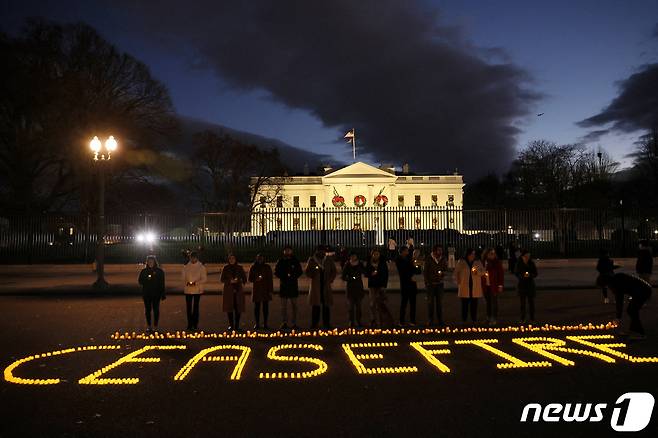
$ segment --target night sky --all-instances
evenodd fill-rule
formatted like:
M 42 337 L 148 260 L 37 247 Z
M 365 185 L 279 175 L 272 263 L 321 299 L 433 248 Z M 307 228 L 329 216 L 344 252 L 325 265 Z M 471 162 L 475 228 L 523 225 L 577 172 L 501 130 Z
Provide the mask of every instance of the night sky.
M 656 105 L 646 95 L 656 96 L 658 63 L 658 3 L 654 1 L 432 1 L 412 3 L 392 1 L 269 2 L 263 1 L 235 2 L 197 1 L 124 2 L 32 1 L 1 1 L 2 30 L 15 34 L 25 17 L 43 17 L 60 22 L 83 21 L 97 28 L 103 36 L 148 65 L 155 77 L 167 84 L 179 114 L 282 140 L 288 144 L 349 161 L 351 150 L 340 139 L 347 128 L 356 127 L 362 159 L 398 164 L 408 160 L 418 170 L 441 172 L 456 167 L 470 175 L 504 171 L 518 148 L 530 140 L 542 138 L 562 143 L 588 141 L 591 146 L 601 145 L 622 162 L 643 129 L 656 121 Z M 626 88 L 628 96 L 615 104 L 613 100 Z

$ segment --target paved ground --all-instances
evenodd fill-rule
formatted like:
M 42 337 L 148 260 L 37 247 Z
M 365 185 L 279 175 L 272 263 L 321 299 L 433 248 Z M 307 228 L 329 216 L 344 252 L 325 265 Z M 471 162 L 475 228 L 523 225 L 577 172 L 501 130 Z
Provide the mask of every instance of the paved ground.
M 91 265 L 0 265 L 0 294 L 31 293 L 87 293 L 96 277 Z M 537 286 L 541 289 L 557 289 L 590 288 L 594 286 L 597 273 L 595 269 L 596 259 L 547 259 L 537 261 L 538 271 Z M 143 266 L 139 264 L 106 265 L 106 277 L 111 286 L 111 293 L 139 293 L 136 282 L 139 271 Z M 182 287 L 180 276 L 181 265 L 164 265 L 163 268 L 167 274 L 167 287 L 170 293 L 181 293 Z M 218 293 L 220 289 L 219 276 L 222 266 L 217 264 L 208 264 L 209 282 L 205 290 L 209 293 Z M 622 266 L 620 272 L 634 272 L 635 259 L 615 259 L 616 263 Z M 389 288 L 393 290 L 399 287 L 399 280 L 393 263 L 391 263 Z M 506 283 L 511 289 L 516 283 L 515 278 L 507 272 Z M 308 289 L 308 279 L 302 276 L 300 280 L 301 290 Z M 446 283 L 447 289 L 455 289 L 454 285 L 448 276 Z M 341 288 L 343 283 L 337 280 L 335 288 Z M 419 287 L 424 287 L 421 276 L 419 276 Z M 278 281 L 275 280 L 275 290 L 278 290 Z M 243 264 L 246 270 L 251 264 Z M 245 289 L 250 290 L 249 283 Z
M 2 369 L 19 358 L 73 346 L 94 345 L 121 346 L 120 350 L 90 351 L 31 361 L 18 367 L 13 374 L 27 378 L 61 378 L 57 385 L 24 385 L 0 382 L 0 436 L 18 436 L 306 436 L 611 436 L 610 415 L 617 397 L 631 391 L 649 392 L 658 397 L 658 363 L 631 363 L 618 357 L 615 364 L 569 353 L 555 353 L 576 363 L 567 367 L 511 342 L 512 337 L 543 336 L 565 340 L 567 335 L 615 334 L 608 330 L 547 332 L 356 335 L 290 338 L 123 340 L 109 339 L 114 331 L 139 331 L 143 326 L 141 301 L 135 296 L 30 295 L 0 296 L 0 348 Z M 603 305 L 596 290 L 540 291 L 537 302 L 539 323 L 565 324 L 609 321 L 613 315 L 613 305 Z M 603 422 L 576 423 L 519 423 L 524 405 L 534 402 L 608 403 Z M 322 346 L 322 351 L 295 350 L 300 354 L 321 359 L 329 368 L 324 374 L 305 380 L 259 380 L 260 372 L 313 370 L 314 365 L 306 363 L 278 363 L 265 357 L 270 347 L 289 343 L 310 343 Z M 228 379 L 235 362 L 200 362 L 182 382 L 172 378 L 201 349 L 224 344 L 237 344 L 252 348 L 239 381 Z M 161 357 L 160 363 L 127 363 L 110 370 L 105 377 L 139 377 L 138 385 L 79 385 L 77 380 L 146 345 L 175 345 L 185 349 L 145 352 L 144 357 Z M 397 342 L 399 346 L 359 351 L 363 353 L 383 353 L 384 359 L 363 360 L 370 366 L 416 366 L 416 373 L 376 375 L 359 375 L 340 344 L 352 342 Z M 456 340 L 497 338 L 496 347 L 524 361 L 548 360 L 553 366 L 541 368 L 497 369 L 496 364 L 508 361 L 476 346 L 456 344 Z M 637 356 L 658 356 L 658 316 L 655 298 L 643 312 L 650 338 L 618 349 Z M 409 341 L 448 340 L 447 347 L 451 353 L 436 355 L 451 371 L 443 374 L 409 345 Z M 204 296 L 200 327 L 209 333 L 223 332 L 226 324 L 217 296 Z M 174 332 L 185 326 L 182 296 L 171 296 L 162 306 L 162 329 Z M 503 327 L 517 320 L 517 299 L 510 291 L 501 298 L 500 320 Z M 457 321 L 458 301 L 453 293 L 444 297 L 447 323 Z M 337 296 L 333 322 L 339 326 L 346 323 L 345 302 Z M 657 436 L 657 415 L 640 436 Z M 308 307 L 301 305 L 300 324 L 308 325 Z M 419 299 L 419 322 L 425 321 L 426 309 Z M 389 301 L 395 313 L 399 296 L 394 294 Z M 273 312 L 272 326 L 279 323 L 278 312 Z M 249 312 L 243 327 L 252 324 Z M 588 349 L 570 341 L 570 347 Z

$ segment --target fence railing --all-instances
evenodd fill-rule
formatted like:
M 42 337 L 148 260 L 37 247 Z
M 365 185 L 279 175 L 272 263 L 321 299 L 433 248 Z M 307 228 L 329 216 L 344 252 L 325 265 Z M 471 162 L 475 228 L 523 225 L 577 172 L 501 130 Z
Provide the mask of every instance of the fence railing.
M 148 253 L 155 253 L 164 262 L 182 261 L 184 250 L 201 248 L 203 258 L 208 261 L 223 261 L 230 252 L 242 259 L 250 259 L 259 251 L 271 259 L 277 256 L 284 245 L 291 245 L 304 257 L 320 244 L 343 247 L 365 254 L 372 247 L 385 245 L 390 237 L 400 244 L 413 237 L 417 247 L 428 249 L 434 244 L 455 247 L 459 253 L 469 247 L 507 247 L 513 242 L 529 249 L 536 257 L 595 257 L 603 247 L 614 256 L 632 255 L 639 239 L 655 239 L 658 235 L 658 211 L 591 209 L 473 210 L 449 207 L 321 208 L 310 209 L 288 208 L 267 208 L 253 212 L 209 213 L 170 215 L 106 215 L 106 261 L 111 262 L 138 262 Z M 96 241 L 96 216 L 87 214 L 51 214 L 38 216 L 0 216 L 0 263 L 57 263 L 90 262 L 94 260 Z M 139 238 L 150 233 L 155 238 L 153 242 Z

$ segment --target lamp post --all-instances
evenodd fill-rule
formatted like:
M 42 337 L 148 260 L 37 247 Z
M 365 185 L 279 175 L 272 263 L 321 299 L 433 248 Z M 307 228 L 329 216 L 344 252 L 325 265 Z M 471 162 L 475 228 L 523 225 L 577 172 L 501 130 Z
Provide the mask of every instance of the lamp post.
M 104 277 L 105 223 L 105 168 L 107 164 L 111 159 L 111 154 L 116 151 L 118 144 L 112 135 L 103 144 L 96 135 L 90 142 L 91 151 L 94 153 L 93 160 L 97 165 L 99 178 L 99 199 L 98 212 L 97 235 L 96 267 L 97 279 L 93 285 L 94 289 L 106 289 L 109 285 Z

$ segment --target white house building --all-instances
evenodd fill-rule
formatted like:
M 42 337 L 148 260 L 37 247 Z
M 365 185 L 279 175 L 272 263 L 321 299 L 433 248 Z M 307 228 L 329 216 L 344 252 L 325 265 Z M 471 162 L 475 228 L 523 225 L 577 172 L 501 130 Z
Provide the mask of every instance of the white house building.
M 321 229 L 335 230 L 440 229 L 460 229 L 463 194 L 463 175 L 410 175 L 406 164 L 403 172 L 398 174 L 391 168 L 378 168 L 360 161 L 339 169 L 328 169 L 324 175 L 306 175 L 283 177 L 275 184 L 266 184 L 256 187 L 257 178 L 252 179 L 252 192 L 258 190 L 254 197 L 260 204 L 255 206 L 252 221 L 252 233 L 257 234 L 272 231 L 316 230 Z

